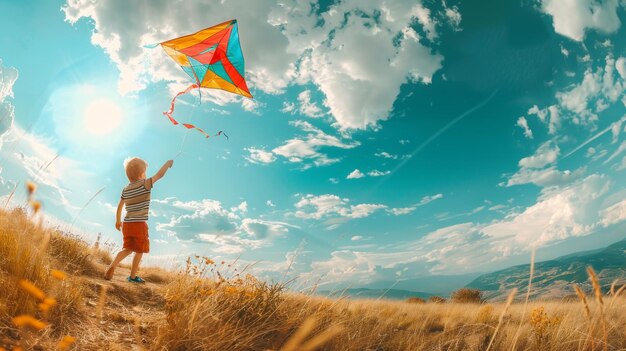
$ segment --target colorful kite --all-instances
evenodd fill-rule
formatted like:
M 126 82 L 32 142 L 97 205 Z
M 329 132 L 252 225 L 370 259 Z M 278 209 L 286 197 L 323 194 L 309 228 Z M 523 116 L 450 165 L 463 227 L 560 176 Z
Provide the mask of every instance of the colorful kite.
M 172 116 L 176 99 L 180 96 L 186 94 L 195 89 L 206 88 L 219 89 L 247 97 L 252 98 L 244 77 L 244 60 L 239 40 L 237 20 L 231 20 L 212 27 L 204 29 L 196 33 L 163 42 L 159 44 L 172 59 L 192 78 L 195 83 L 177 94 L 172 100 L 170 109 L 163 113 L 175 125 L 180 124 Z M 185 128 L 198 130 L 208 138 L 208 134 L 201 129 L 191 124 L 182 123 Z M 224 134 L 220 131 L 217 135 Z

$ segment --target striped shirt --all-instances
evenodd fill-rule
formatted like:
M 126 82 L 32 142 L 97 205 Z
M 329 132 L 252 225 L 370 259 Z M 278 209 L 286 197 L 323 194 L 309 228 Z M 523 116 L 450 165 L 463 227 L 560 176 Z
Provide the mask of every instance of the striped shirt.
M 150 199 L 152 184 L 152 178 L 143 179 L 130 183 L 122 190 L 121 199 L 124 200 L 127 212 L 124 218 L 124 222 L 144 222 L 148 220 Z

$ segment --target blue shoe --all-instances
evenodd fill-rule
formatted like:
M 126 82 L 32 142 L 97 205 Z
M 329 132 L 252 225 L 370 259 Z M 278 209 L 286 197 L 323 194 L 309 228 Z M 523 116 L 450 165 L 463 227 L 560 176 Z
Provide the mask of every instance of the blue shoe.
M 141 277 L 138 276 L 135 276 L 135 278 L 131 278 L 130 276 L 126 278 L 128 282 L 139 283 L 145 283 L 145 279 L 144 281 Z

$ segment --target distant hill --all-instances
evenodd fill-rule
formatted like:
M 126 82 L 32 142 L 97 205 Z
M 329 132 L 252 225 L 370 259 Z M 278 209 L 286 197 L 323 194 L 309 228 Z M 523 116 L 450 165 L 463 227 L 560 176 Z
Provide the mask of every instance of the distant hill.
M 563 256 L 553 260 L 536 263 L 532 286 L 531 297 L 552 298 L 559 298 L 573 294 L 572 284 L 575 283 L 588 291 L 592 289 L 585 269 L 591 265 L 598 275 L 602 286 L 607 289 L 614 280 L 618 279 L 622 285 L 626 280 L 626 239 L 615 243 L 603 249 L 580 252 Z M 480 276 L 467 285 L 468 288 L 480 289 L 485 292 L 485 297 L 489 299 L 502 299 L 512 288 L 518 288 L 521 292 L 527 289 L 530 265 L 524 264 Z
M 343 296 L 347 296 L 356 299 L 376 299 L 381 297 L 385 299 L 400 300 L 404 300 L 410 297 L 417 297 L 425 299 L 428 299 L 432 294 L 422 292 L 418 292 L 406 290 L 392 289 L 379 289 L 357 288 L 353 288 L 349 289 L 333 291 L 318 291 L 316 295 L 320 295 L 335 298 Z
M 463 287 L 474 280 L 478 277 L 484 274 L 484 272 L 477 273 L 471 273 L 459 275 L 439 275 L 425 276 L 416 278 L 404 279 L 396 281 L 379 281 L 362 287 L 372 289 L 383 289 L 391 287 L 400 290 L 418 291 L 434 295 L 447 296 L 453 291 Z

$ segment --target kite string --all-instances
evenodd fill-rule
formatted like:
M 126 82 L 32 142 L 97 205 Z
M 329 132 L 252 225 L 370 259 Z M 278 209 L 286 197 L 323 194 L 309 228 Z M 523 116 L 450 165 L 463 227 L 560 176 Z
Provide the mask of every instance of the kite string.
M 174 156 L 174 160 L 180 155 L 181 155 L 189 133 L 189 128 L 188 128 L 184 136 L 179 149 L 178 153 Z M 229 139 L 228 135 L 226 135 L 223 131 L 219 131 L 215 136 L 223 135 L 228 139 Z M 194 108 L 191 113 L 190 117 L 190 121 L 192 120 L 195 114 L 196 110 L 196 108 Z M 198 91 L 199 95 L 200 103 L 201 105 L 201 97 L 200 88 Z M 196 127 L 193 128 L 195 128 L 203 132 L 203 131 Z M 189 124 L 184 124 L 182 125 L 186 126 Z
M 180 123 L 175 119 L 172 116 L 175 106 L 175 102 L 178 97 L 182 95 L 186 94 L 195 89 L 200 89 L 200 86 L 196 84 L 192 84 L 183 91 L 180 92 L 175 95 L 171 102 L 170 109 L 162 113 L 169 119 L 171 123 L 175 125 L 182 124 L 185 128 L 190 129 L 195 129 L 202 133 L 207 139 L 211 136 L 200 128 L 199 128 L 192 124 L 186 123 Z M 220 131 L 214 136 L 218 136 L 223 134 L 228 139 L 227 135 L 221 131 Z
M 186 142 L 186 140 L 190 130 L 188 129 L 187 129 L 184 134 L 183 139 L 179 148 L 179 150 L 175 157 L 172 159 L 176 159 L 182 152 L 184 146 Z M 191 112 L 189 121 L 191 122 L 194 116 L 196 109 L 195 107 Z

